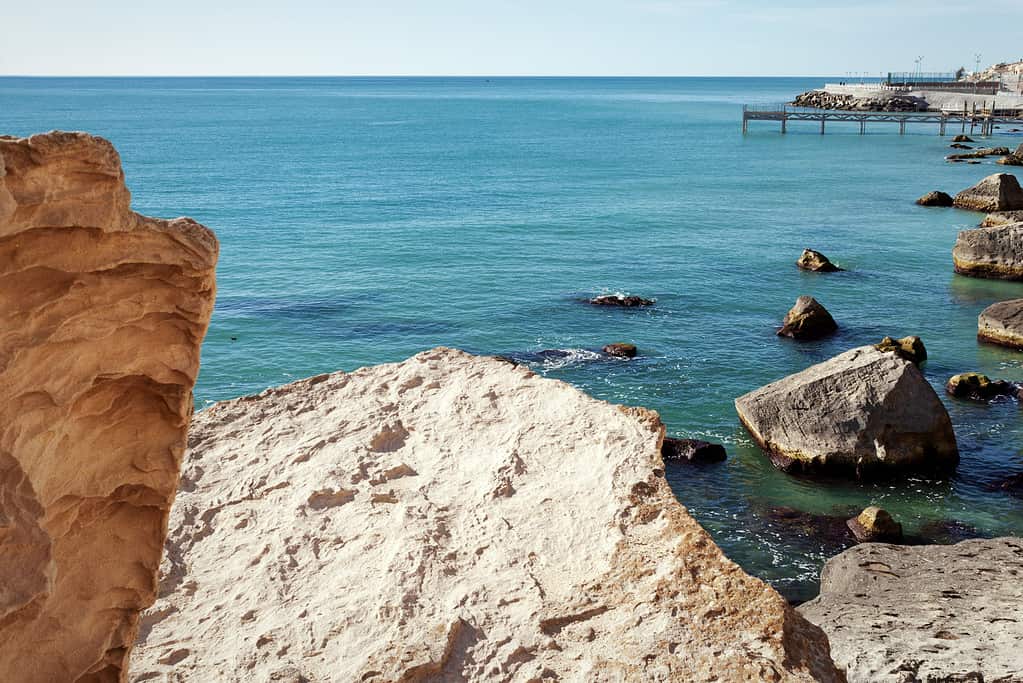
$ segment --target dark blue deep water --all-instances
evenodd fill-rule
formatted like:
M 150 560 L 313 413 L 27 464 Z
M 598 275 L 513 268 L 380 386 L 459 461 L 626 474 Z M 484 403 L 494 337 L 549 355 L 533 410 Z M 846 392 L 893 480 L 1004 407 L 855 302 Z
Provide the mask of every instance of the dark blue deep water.
M 785 137 L 770 123 L 754 123 L 750 135 L 740 135 L 741 103 L 781 101 L 821 83 L 814 79 L 0 79 L 0 132 L 21 135 L 52 129 L 86 130 L 110 138 L 121 153 L 137 211 L 160 216 L 189 215 L 214 228 L 222 242 L 218 303 L 204 352 L 196 399 L 201 405 L 325 371 L 398 360 L 442 343 L 481 353 L 518 354 L 547 349 L 586 350 L 614 341 L 636 342 L 642 357 L 632 361 L 596 360 L 581 352 L 534 367 L 607 400 L 656 408 L 672 434 L 723 441 L 731 458 L 722 465 L 700 468 L 669 467 L 668 476 L 679 497 L 733 559 L 796 599 L 812 594 L 821 562 L 839 548 L 824 537 L 820 524 L 779 508 L 835 515 L 876 502 L 888 508 L 912 532 L 943 538 L 1023 532 L 1023 503 L 987 487 L 998 477 L 1023 470 L 1023 420 L 1016 402 L 977 406 L 946 398 L 964 458 L 951 482 L 904 481 L 870 485 L 804 482 L 773 470 L 739 427 L 732 404 L 734 397 L 849 348 L 892 335 L 919 334 L 931 353 L 924 372 L 938 389 L 951 374 L 974 369 L 1002 379 L 1023 380 L 1023 354 L 976 344 L 977 312 L 995 300 L 1023 296 L 1023 284 L 969 280 L 952 274 L 950 252 L 957 230 L 973 226 L 981 216 L 955 210 L 919 208 L 912 200 L 932 188 L 955 192 L 998 170 L 991 165 L 945 164 L 948 141 L 923 128 L 900 138 L 894 126 L 877 125 L 864 136 L 835 124 L 821 137 L 814 124 L 793 124 Z M 776 338 L 774 328 L 799 294 L 813 294 L 833 312 L 842 330 L 821 343 L 798 344 Z M 579 298 L 619 290 L 657 298 L 655 309 L 603 310 L 580 304 Z M 851 271 L 828 276 L 800 273 L 792 263 L 806 246 L 822 250 Z M 995 144 L 1018 144 L 1006 133 Z

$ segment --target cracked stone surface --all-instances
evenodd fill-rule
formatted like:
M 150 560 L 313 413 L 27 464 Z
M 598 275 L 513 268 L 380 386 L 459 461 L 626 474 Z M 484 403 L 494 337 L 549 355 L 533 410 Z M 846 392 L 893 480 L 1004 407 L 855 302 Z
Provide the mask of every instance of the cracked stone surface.
M 561 382 L 540 378 L 526 368 L 449 349 L 434 349 L 400 363 L 310 378 L 254 396 L 220 403 L 197 413 L 171 522 L 159 600 L 145 616 L 132 661 L 132 681 L 286 680 L 291 681 L 734 681 L 840 681 L 822 632 L 799 616 L 776 592 L 729 561 L 674 497 L 666 482 L 660 452 L 664 428 L 655 412 L 600 402 Z
M 902 546 L 883 544 L 864 544 L 852 548 L 829 560 L 822 571 L 820 596 L 798 608 L 800 612 L 827 632 L 836 664 L 846 669 L 850 683 L 914 683 L 926 681 L 1023 681 L 1023 581 L 1023 539 L 1008 537 L 996 539 L 974 539 L 947 546 Z

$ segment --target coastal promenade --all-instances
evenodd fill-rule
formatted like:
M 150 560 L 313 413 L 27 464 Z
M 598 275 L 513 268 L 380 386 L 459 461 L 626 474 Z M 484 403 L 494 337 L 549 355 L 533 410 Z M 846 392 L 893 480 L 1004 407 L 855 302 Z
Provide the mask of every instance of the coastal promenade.
M 988 111 L 953 111 L 949 110 L 916 112 L 835 110 L 821 109 L 781 104 L 743 105 L 742 131 L 745 135 L 749 130 L 749 121 L 780 121 L 780 133 L 786 133 L 790 121 L 810 121 L 819 123 L 820 133 L 824 135 L 827 122 L 858 122 L 860 134 L 865 134 L 867 123 L 898 123 L 900 135 L 905 133 L 907 124 L 938 124 L 938 134 L 944 136 L 950 127 L 964 133 L 969 132 L 973 134 L 979 127 L 979 136 L 990 136 L 998 125 L 1023 125 L 1023 118 L 1007 115 L 997 115 Z

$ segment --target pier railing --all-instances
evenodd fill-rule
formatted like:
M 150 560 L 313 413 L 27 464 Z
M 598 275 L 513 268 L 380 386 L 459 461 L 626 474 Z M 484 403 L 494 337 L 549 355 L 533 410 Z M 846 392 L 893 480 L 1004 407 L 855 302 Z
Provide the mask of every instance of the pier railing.
M 821 135 L 825 132 L 826 121 L 858 123 L 861 134 L 865 133 L 867 122 L 878 122 L 899 123 L 899 133 L 904 135 L 907 124 L 938 124 L 939 135 L 945 135 L 948 125 L 959 126 L 964 133 L 968 125 L 971 133 L 979 126 L 981 135 L 991 135 L 995 126 L 999 124 L 1023 125 L 1023 114 L 1015 112 L 1001 112 L 989 109 L 926 111 L 879 111 L 822 109 L 774 103 L 756 103 L 743 105 L 742 132 L 748 132 L 749 121 L 756 120 L 780 121 L 782 134 L 786 132 L 789 121 L 810 121 L 819 122 Z

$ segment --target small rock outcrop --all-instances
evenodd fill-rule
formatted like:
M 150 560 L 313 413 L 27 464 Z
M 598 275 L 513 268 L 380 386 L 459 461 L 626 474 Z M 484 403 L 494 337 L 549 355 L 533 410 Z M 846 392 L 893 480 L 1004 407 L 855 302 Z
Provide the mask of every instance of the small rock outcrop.
M 872 346 L 858 347 L 738 398 L 735 403 L 740 420 L 775 465 L 784 470 L 803 473 L 828 472 L 868 477 L 907 471 L 945 474 L 958 464 L 958 450 L 950 418 L 936 393 L 914 364 L 893 353 L 882 352 Z
M 923 206 L 934 207 L 949 207 L 953 206 L 953 197 L 945 192 L 939 191 L 931 191 L 916 200 L 916 204 Z
M 683 460 L 693 463 L 712 463 L 724 461 L 727 457 L 726 451 L 722 445 L 697 439 L 685 439 L 665 437 L 662 444 L 661 453 L 664 460 Z
M 1011 223 L 960 231 L 952 252 L 954 271 L 964 276 L 994 279 L 1023 280 L 1023 223 Z
M 1010 224 L 1015 223 L 1023 223 L 1023 210 L 1014 211 L 996 212 L 987 214 L 978 227 L 990 227 Z
M 904 683 L 911 681 L 1019 681 L 1023 665 L 1023 650 L 1018 646 L 1023 637 L 1023 597 L 1019 578 L 1023 573 L 1023 538 L 971 539 L 952 545 L 904 546 L 872 543 L 856 546 L 829 560 L 822 571 L 820 596 L 798 607 L 800 612 L 827 631 L 836 663 L 845 668 L 850 683 Z
M 970 152 L 947 155 L 946 159 L 953 160 L 961 160 L 985 158 L 991 156 L 1006 155 L 1011 153 L 1007 147 L 993 147 L 991 148 L 984 148 L 974 149 Z
M 1012 383 L 1002 380 L 992 380 L 986 375 L 974 372 L 956 374 L 948 380 L 945 386 L 946 392 L 953 397 L 979 401 L 987 401 L 1000 396 L 1016 396 L 1018 392 L 1018 387 Z
M 848 520 L 847 524 L 857 541 L 861 543 L 876 542 L 898 543 L 903 539 L 902 525 L 895 521 L 887 511 L 877 506 L 870 506 L 862 511 L 859 515 Z
M 922 364 L 927 358 L 927 351 L 920 337 L 915 335 L 896 339 L 889 336 L 885 337 L 877 344 L 873 347 L 880 351 L 894 353 L 918 366 Z
M 796 264 L 800 269 L 816 272 L 838 272 L 844 270 L 830 261 L 824 254 L 808 248 L 804 249 Z
M 603 353 L 613 357 L 630 358 L 636 357 L 638 351 L 636 345 L 629 343 L 613 343 L 603 346 L 602 351 Z
M 522 366 L 437 348 L 403 362 L 316 377 L 203 409 L 195 418 L 180 491 L 172 513 L 160 598 L 147 615 L 132 661 L 135 682 L 175 677 L 211 682 L 239 675 L 251 681 L 602 680 L 719 680 L 840 681 L 822 633 L 797 615 L 777 593 L 730 562 L 678 502 L 665 479 L 660 447 L 664 429 L 655 412 L 600 402 L 561 382 L 541 378 Z
M 984 212 L 1006 211 L 1023 209 L 1023 192 L 1015 176 L 1005 173 L 999 173 L 988 176 L 972 187 L 962 191 L 954 197 L 954 205 L 960 208 Z
M 126 658 L 135 639 L 140 612 L 154 601 L 168 514 L 177 489 L 180 464 L 193 405 L 192 389 L 199 368 L 200 348 L 213 307 L 217 241 L 207 229 L 188 219 L 160 220 L 133 214 L 118 153 L 108 141 L 82 133 L 53 132 L 24 139 L 0 136 L 0 387 L 0 675 L 0 680 L 24 683 L 124 681 Z
M 952 139 L 952 143 L 964 143 L 968 142 L 971 143 L 975 141 L 967 135 L 963 134 L 956 134 Z
M 1013 152 L 1007 154 L 1002 158 L 995 162 L 1002 165 L 1017 166 L 1023 166 L 1023 143 L 1020 143 Z
M 1023 350 L 1023 298 L 995 303 L 983 310 L 978 317 L 978 340 Z
M 782 326 L 778 331 L 778 335 L 800 340 L 813 340 L 822 338 L 835 332 L 839 328 L 830 313 L 815 299 L 809 296 L 800 296 L 785 317 Z
M 610 294 L 608 295 L 602 295 L 589 299 L 589 303 L 593 305 L 604 306 L 631 307 L 638 307 L 651 306 L 655 304 L 655 300 L 642 298 L 634 295 Z

